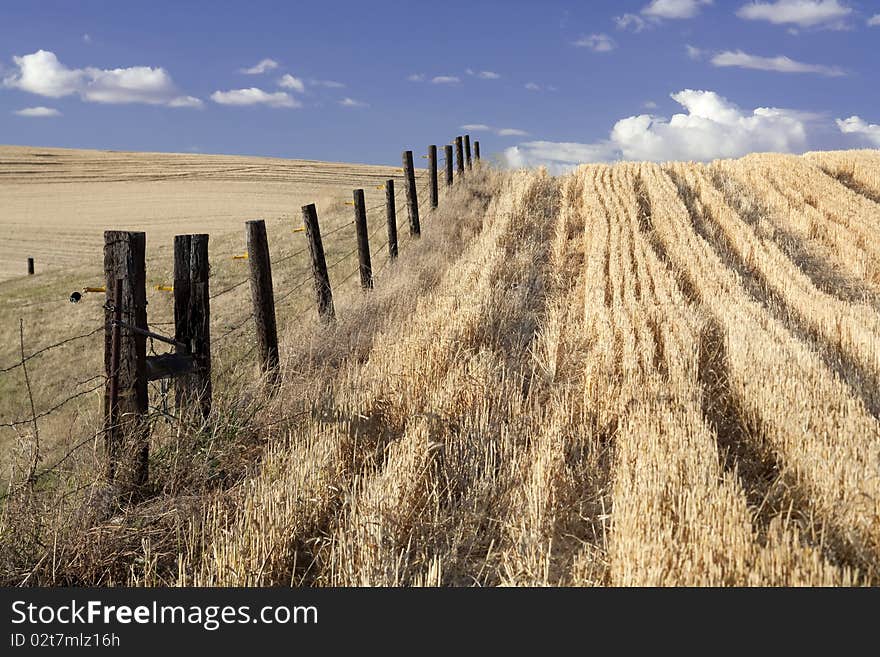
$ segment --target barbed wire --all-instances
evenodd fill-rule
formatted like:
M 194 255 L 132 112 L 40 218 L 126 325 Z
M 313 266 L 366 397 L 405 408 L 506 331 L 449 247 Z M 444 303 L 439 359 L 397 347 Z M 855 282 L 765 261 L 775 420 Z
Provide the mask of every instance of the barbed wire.
M 85 391 L 81 391 L 70 396 L 49 409 L 26 419 L 4 423 L 0 423 L 0 428 L 14 428 L 21 425 L 33 423 L 35 421 L 44 418 L 58 410 L 73 400 L 95 392 L 105 386 L 106 378 L 103 374 L 92 378 L 99 378 L 103 379 L 98 385 Z
M 86 333 L 70 337 L 48 346 L 41 348 L 15 364 L 0 370 L 0 374 L 6 373 L 20 367 L 25 363 L 42 354 L 78 340 L 90 337 L 104 330 L 104 324 Z

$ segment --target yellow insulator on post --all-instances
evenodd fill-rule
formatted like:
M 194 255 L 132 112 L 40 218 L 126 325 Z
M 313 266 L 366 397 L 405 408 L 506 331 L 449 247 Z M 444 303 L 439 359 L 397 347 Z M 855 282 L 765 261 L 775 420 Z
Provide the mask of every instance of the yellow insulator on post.
M 296 233 L 305 232 L 305 226 L 303 226 L 293 229 L 293 232 Z
M 172 292 L 174 291 L 174 287 L 172 286 L 158 284 L 153 287 L 157 291 Z
M 231 258 L 234 260 L 247 260 L 248 258 L 248 252 L 244 254 L 239 255 L 235 255 Z

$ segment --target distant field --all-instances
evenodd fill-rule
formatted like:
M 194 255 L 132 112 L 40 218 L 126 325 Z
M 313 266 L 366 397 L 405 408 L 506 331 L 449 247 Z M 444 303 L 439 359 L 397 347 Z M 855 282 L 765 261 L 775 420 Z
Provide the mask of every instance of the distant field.
M 28 255 L 36 258 L 38 272 L 95 264 L 101 257 L 104 229 L 146 230 L 148 249 L 170 244 L 175 234 L 201 232 L 219 236 L 241 230 L 246 219 L 263 218 L 279 228 L 286 222 L 299 222 L 301 205 L 316 202 L 322 210 L 339 209 L 343 201 L 351 199 L 351 189 L 364 187 L 369 205 L 385 198 L 375 186 L 387 178 L 402 178 L 397 168 L 251 157 L 115 152 L 0 146 L 0 281 L 24 275 Z
M 398 199 L 403 197 L 402 172 L 393 167 L 232 156 L 117 152 L 0 146 L 0 370 L 19 358 L 19 319 L 23 319 L 27 354 L 68 337 L 82 334 L 101 324 L 104 294 L 87 295 L 78 306 L 68 303 L 69 294 L 84 287 L 103 285 L 103 230 L 111 229 L 146 231 L 149 320 L 152 325 L 172 320 L 170 295 L 153 287 L 171 284 L 173 235 L 188 233 L 209 233 L 213 292 L 247 278 L 248 262 L 231 258 L 245 251 L 244 221 L 261 217 L 266 221 L 273 261 L 303 249 L 305 236 L 293 230 L 302 225 L 300 206 L 315 202 L 324 233 L 350 223 L 354 209 L 345 205 L 355 188 L 364 188 L 372 231 L 383 233 L 385 192 L 378 188 L 386 179 L 395 178 Z M 101 337 L 75 342 L 39 357 L 30 363 L 37 411 L 53 407 L 60 400 L 94 386 L 90 378 L 101 372 Z M 44 449 L 51 457 L 53 445 L 93 424 L 100 392 L 79 398 L 43 421 Z M 0 425 L 27 415 L 28 402 L 20 370 L 0 376 Z M 215 336 L 237 325 L 248 309 L 249 291 L 246 284 L 212 303 Z M 309 272 L 307 254 L 299 254 L 274 269 L 275 286 L 279 296 Z M 354 228 L 349 226 L 324 241 L 329 262 L 348 254 L 354 245 Z M 15 447 L 17 431 L 0 426 L 0 480 L 8 476 L 9 451 Z M 308 288 L 279 307 L 279 317 L 295 316 L 311 299 Z M 36 258 L 36 276 L 25 276 L 27 256 Z M 405 209 L 399 201 L 399 223 L 406 221 Z M 353 255 L 339 265 L 348 268 Z

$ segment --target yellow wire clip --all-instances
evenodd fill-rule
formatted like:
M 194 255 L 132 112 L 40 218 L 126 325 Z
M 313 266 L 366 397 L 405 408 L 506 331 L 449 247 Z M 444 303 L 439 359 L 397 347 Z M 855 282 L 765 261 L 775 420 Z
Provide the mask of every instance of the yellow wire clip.
M 306 229 L 305 226 L 303 226 L 293 229 L 293 232 L 296 233 L 305 232 Z
M 106 292 L 106 288 L 103 286 L 98 287 L 84 287 L 82 291 L 84 293 L 97 293 Z
M 249 256 L 248 257 L 248 253 L 243 253 L 245 254 L 231 256 L 233 260 L 247 260 Z
M 345 201 L 344 203 L 345 205 L 354 206 L 354 202 L 352 201 Z
M 174 291 L 174 287 L 172 286 L 158 284 L 153 287 L 157 291 L 172 292 Z
M 374 189 L 380 190 L 384 190 L 386 188 L 384 184 L 382 185 L 376 186 L 376 188 Z

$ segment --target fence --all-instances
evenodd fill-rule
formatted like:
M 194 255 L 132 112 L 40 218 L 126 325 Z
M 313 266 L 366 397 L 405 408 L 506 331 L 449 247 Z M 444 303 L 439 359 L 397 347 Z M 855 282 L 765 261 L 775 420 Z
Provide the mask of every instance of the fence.
M 0 370 L 0 376 L 21 369 L 30 402 L 28 417 L 0 424 L 8 429 L 30 425 L 39 452 L 39 421 L 79 398 L 104 388 L 103 426 L 97 435 L 103 435 L 107 467 L 104 477 L 124 490 L 134 490 L 146 484 L 149 476 L 149 385 L 159 381 L 165 392 L 173 385 L 177 416 L 209 421 L 213 395 L 212 348 L 252 323 L 256 336 L 255 346 L 243 356 L 248 359 L 257 350 L 257 362 L 266 379 L 269 394 L 280 377 L 276 305 L 302 289 L 312 280 L 317 313 L 323 323 L 336 321 L 329 272 L 357 253 L 358 268 L 341 279 L 338 287 L 359 273 L 361 289 L 368 293 L 375 284 L 371 254 L 387 247 L 389 262 L 399 257 L 397 206 L 402 199 L 406 205 L 409 239 L 418 239 L 422 229 L 419 198 L 427 198 L 431 209 L 438 208 L 440 202 L 437 146 L 428 147 L 428 174 L 426 183 L 417 188 L 412 150 L 402 152 L 404 182 L 403 199 L 392 178 L 384 181 L 385 203 L 367 208 L 363 189 L 353 190 L 353 220 L 322 234 L 315 204 L 302 206 L 303 229 L 308 246 L 272 261 L 269 254 L 269 241 L 264 220 L 246 221 L 247 253 L 236 258 L 248 260 L 249 276 L 211 294 L 207 234 L 176 235 L 173 247 L 173 285 L 156 287 L 173 293 L 173 321 L 162 326 L 147 323 L 145 232 L 105 231 L 103 287 L 85 288 L 84 293 L 105 293 L 104 321 L 100 326 L 26 354 L 24 348 L 24 327 L 22 323 L 20 360 Z M 104 332 L 104 372 L 84 383 L 98 383 L 38 412 L 31 393 L 28 364 L 36 358 L 55 349 L 91 338 Z M 245 285 L 250 285 L 251 311 L 219 336 L 211 338 L 211 302 Z M 276 297 L 271 268 L 308 251 L 312 274 L 295 283 L 281 295 Z M 324 239 L 354 225 L 356 238 L 353 248 L 328 265 L 325 255 Z M 472 169 L 470 136 L 454 139 L 457 174 L 459 179 Z M 370 231 L 366 214 L 384 208 L 386 240 L 375 247 L 380 227 Z M 25 483 L 32 483 L 54 469 L 76 449 L 94 438 L 89 437 L 52 465 L 38 472 L 36 456 Z M 453 143 L 444 147 L 445 186 L 453 186 Z M 154 340 L 169 345 L 173 351 L 157 355 L 152 347 Z M 173 324 L 173 335 L 163 335 L 154 329 Z M 474 160 L 480 160 L 479 141 L 474 141 Z M 28 273 L 33 274 L 34 259 L 28 257 Z M 77 292 L 69 300 L 78 302 L 82 295 Z

